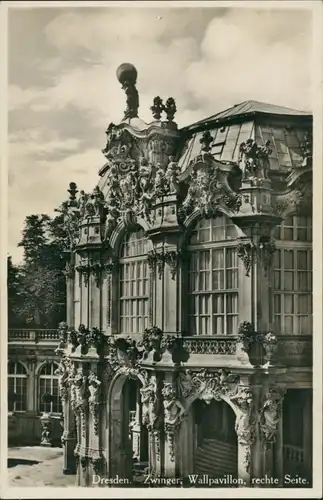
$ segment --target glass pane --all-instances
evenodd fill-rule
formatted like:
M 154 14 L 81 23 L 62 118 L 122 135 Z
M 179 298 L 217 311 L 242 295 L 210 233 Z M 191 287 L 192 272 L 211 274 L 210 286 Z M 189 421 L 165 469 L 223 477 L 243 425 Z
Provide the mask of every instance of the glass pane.
M 222 249 L 212 250 L 212 267 L 214 270 L 219 269 L 223 269 L 224 267 L 224 250 Z
M 294 252 L 291 250 L 285 250 L 284 253 L 284 265 L 285 269 L 294 269 Z
M 223 334 L 224 332 L 224 316 L 213 316 L 213 334 Z
M 227 313 L 236 313 L 237 311 L 237 296 L 235 295 L 228 295 L 227 298 L 227 303 L 226 305 Z
M 281 272 L 279 271 L 274 271 L 274 289 L 279 290 L 281 287 Z
M 277 295 L 279 294 L 275 295 L 274 296 L 274 313 L 281 313 L 281 295 Z
M 294 313 L 293 302 L 293 295 L 284 294 L 284 312 L 287 313 L 293 314 Z
M 308 284 L 309 273 L 305 272 L 299 272 L 297 273 L 298 283 L 297 282 L 298 287 L 297 287 L 299 291 L 305 291 L 309 290 L 309 282 Z
M 219 294 L 215 294 L 214 296 L 213 294 L 213 313 L 218 314 L 223 314 L 224 312 L 224 296 Z
M 291 335 L 294 333 L 293 322 L 293 316 L 285 316 L 284 319 L 284 333 L 287 335 Z
M 280 269 L 281 267 L 281 252 L 280 250 L 276 250 L 274 254 L 274 268 L 276 269 Z
M 306 270 L 307 268 L 307 255 L 308 255 L 307 251 L 298 250 L 297 253 L 297 268 L 301 270 Z
M 212 276 L 212 289 L 215 290 L 224 289 L 224 271 L 213 271 Z
M 311 311 L 310 310 L 308 303 L 308 296 L 306 295 L 298 295 L 298 308 L 297 313 L 300 314 L 307 314 Z
M 285 273 L 284 271 L 284 290 L 288 290 L 290 291 L 294 290 L 294 273 L 290 271 L 286 271 Z

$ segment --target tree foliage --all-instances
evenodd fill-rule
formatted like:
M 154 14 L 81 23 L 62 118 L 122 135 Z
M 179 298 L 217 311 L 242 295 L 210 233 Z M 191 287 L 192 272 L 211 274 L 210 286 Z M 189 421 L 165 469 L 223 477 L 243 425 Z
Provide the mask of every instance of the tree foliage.
M 66 314 L 66 283 L 64 271 L 65 265 L 63 254 L 67 236 L 64 228 L 62 214 L 52 218 L 45 214 L 39 215 L 30 215 L 26 217 L 21 240 L 17 246 L 23 247 L 24 257 L 22 265 L 18 266 L 13 265 L 12 260 L 8 256 L 8 317 L 9 327 L 55 328 L 60 321 L 65 320 Z

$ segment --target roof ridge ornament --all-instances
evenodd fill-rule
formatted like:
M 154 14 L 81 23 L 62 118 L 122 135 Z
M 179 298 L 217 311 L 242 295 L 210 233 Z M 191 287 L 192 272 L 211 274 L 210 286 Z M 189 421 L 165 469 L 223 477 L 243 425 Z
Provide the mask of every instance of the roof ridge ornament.
M 122 85 L 122 89 L 125 91 L 127 98 L 126 102 L 127 106 L 125 111 L 123 120 L 135 118 L 138 118 L 139 100 L 139 95 L 136 87 L 137 79 L 137 71 L 135 67 L 130 63 L 122 63 L 118 68 L 116 73 L 118 80 Z

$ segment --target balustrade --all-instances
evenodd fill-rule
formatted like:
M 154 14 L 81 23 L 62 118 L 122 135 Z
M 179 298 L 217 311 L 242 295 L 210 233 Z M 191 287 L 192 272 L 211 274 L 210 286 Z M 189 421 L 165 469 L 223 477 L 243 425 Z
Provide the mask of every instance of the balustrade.
M 59 333 L 57 329 L 8 329 L 8 343 L 12 342 L 29 341 L 36 343 L 43 342 L 47 342 L 54 341 L 55 344 L 59 339 Z

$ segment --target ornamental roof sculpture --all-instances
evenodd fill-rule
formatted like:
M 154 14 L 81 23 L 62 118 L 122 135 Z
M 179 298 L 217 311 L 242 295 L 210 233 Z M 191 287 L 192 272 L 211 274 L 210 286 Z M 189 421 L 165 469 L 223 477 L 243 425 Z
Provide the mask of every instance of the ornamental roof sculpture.
M 121 222 L 131 231 L 144 222 L 145 231 L 156 231 L 161 227 L 175 230 L 197 213 L 204 217 L 211 217 L 222 211 L 230 216 L 263 213 L 273 213 L 271 194 L 284 208 L 289 197 L 273 190 L 270 158 L 277 146 L 274 141 L 261 139 L 255 127 L 248 132 L 239 125 L 242 132 L 236 138 L 237 154 L 233 160 L 224 160 L 215 153 L 223 142 L 221 138 L 228 126 L 226 120 L 237 117 L 237 108 L 229 115 L 224 117 L 226 122 L 212 130 L 206 121 L 207 127 L 195 134 L 195 144 L 184 163 L 180 160 L 187 155 L 188 142 L 193 137 L 189 126 L 179 131 L 174 119 L 177 110 L 174 98 L 169 97 L 165 100 L 159 95 L 154 98 L 151 108 L 153 119 L 152 123 L 145 123 L 138 117 L 139 95 L 136 87 L 138 75 L 136 68 L 131 63 L 123 63 L 117 70 L 117 78 L 126 94 L 126 110 L 119 124 L 110 123 L 106 131 L 106 145 L 102 151 L 107 161 L 99 172 L 100 180 L 91 194 L 81 190 L 77 199 L 77 189 L 75 183 L 70 184 L 70 199 L 61 206 L 69 236 L 69 247 L 97 247 L 107 242 L 115 229 Z M 303 145 L 298 147 L 303 157 L 301 169 L 292 169 L 286 185 L 286 174 L 282 181 L 288 193 L 305 173 L 311 170 L 312 148 L 310 134 L 305 134 Z M 244 120 L 246 115 L 255 113 L 254 107 L 245 104 L 242 108 Z M 250 196 L 246 189 L 264 189 L 263 193 Z M 300 119 L 300 115 L 287 110 L 287 118 Z M 263 116 L 271 110 L 260 109 L 259 113 Z M 309 116 L 304 113 L 304 120 Z

